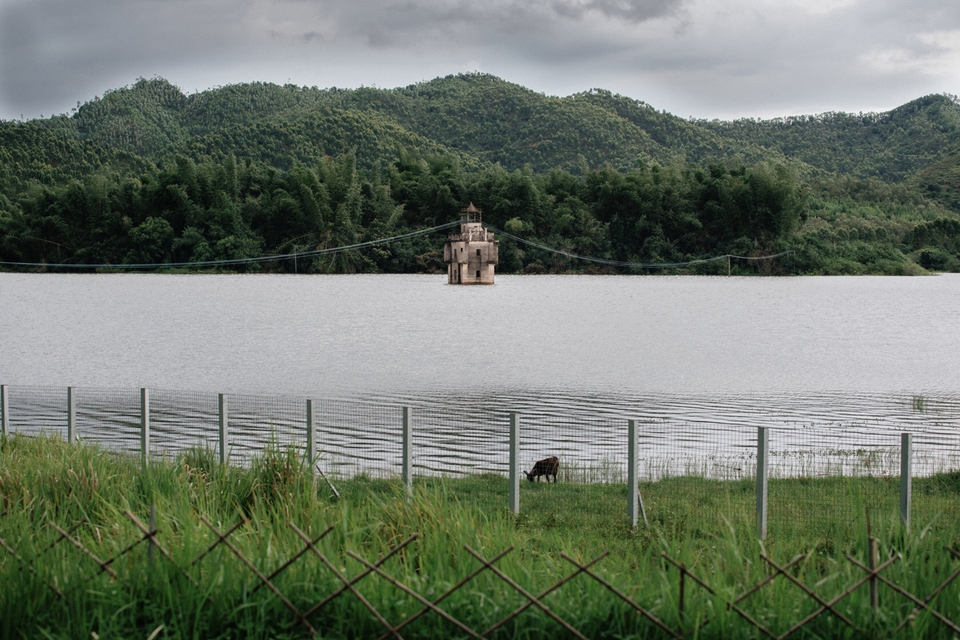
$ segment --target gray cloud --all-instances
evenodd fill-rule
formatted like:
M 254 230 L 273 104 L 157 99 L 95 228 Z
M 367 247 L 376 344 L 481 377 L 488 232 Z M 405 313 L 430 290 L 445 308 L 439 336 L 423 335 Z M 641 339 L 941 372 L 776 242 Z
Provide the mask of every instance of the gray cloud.
M 360 4 L 345 0 L 194 0 L 190 1 L 132 0 L 48 0 L 44 2 L 0 1 L 0 117 L 13 117 L 22 110 L 33 116 L 57 110 L 143 76 L 204 69 L 199 75 L 208 76 L 217 69 L 230 78 L 232 65 L 260 68 L 266 62 L 300 68 L 299 56 L 323 53 L 342 60 L 348 50 L 365 59 L 364 47 L 376 50 L 426 50 L 422 55 L 449 56 L 452 49 L 471 50 L 481 60 L 484 47 L 510 45 L 519 55 L 532 44 L 547 42 L 557 23 L 587 20 L 591 14 L 636 22 L 674 13 L 682 0 L 491 0 L 487 2 L 460 0 L 422 0 L 399 4 L 391 0 L 376 0 Z M 356 86 L 365 82 L 363 70 L 356 70 Z
M 554 11 L 561 16 L 578 19 L 583 17 L 586 13 L 594 11 L 610 18 L 620 18 L 635 23 L 657 18 L 673 16 L 679 12 L 683 3 L 671 0 L 594 0 L 582 1 L 573 0 L 553 2 L 552 6 Z
M 486 71 L 550 94 L 563 95 L 593 87 L 610 88 L 683 116 L 725 117 L 844 110 L 890 108 L 927 92 L 960 92 L 960 3 L 925 0 L 645 0 L 413 0 L 99 0 L 0 0 L 0 117 L 49 115 L 143 76 L 161 75 L 190 90 L 237 82 L 258 80 L 324 86 L 397 86 L 458 71 Z

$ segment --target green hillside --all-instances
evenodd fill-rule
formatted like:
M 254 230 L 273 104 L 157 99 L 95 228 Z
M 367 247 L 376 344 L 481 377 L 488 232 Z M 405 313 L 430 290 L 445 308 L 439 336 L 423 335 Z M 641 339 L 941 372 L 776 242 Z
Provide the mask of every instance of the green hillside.
M 956 154 L 939 161 L 918 172 L 907 181 L 908 184 L 923 193 L 929 198 L 936 201 L 956 211 L 960 211 L 960 154 Z
M 226 127 L 205 135 L 194 137 L 183 143 L 172 146 L 157 154 L 159 163 L 180 154 L 195 159 L 210 158 L 219 162 L 229 155 L 263 164 L 286 171 L 297 163 L 314 164 L 322 158 L 336 156 L 349 152 L 355 153 L 359 167 L 366 169 L 389 164 L 397 159 L 398 149 L 414 149 L 425 155 L 459 155 L 443 145 L 404 128 L 396 123 L 377 114 L 321 106 L 307 114 L 293 120 L 265 119 L 251 124 Z M 466 154 L 460 159 L 463 166 L 478 166 L 477 159 Z
M 607 109 L 576 97 L 560 98 L 548 97 L 488 75 L 473 74 L 445 78 L 393 91 L 362 89 L 347 94 L 344 99 L 347 108 L 389 115 L 406 128 L 438 141 L 451 148 L 513 170 L 528 164 L 534 172 L 542 173 L 557 168 L 580 174 L 608 164 L 618 170 L 629 170 L 643 164 L 669 162 L 676 152 L 654 140 L 647 132 Z
M 131 86 L 107 92 L 103 96 L 83 104 L 72 117 L 60 116 L 36 123 L 64 133 L 68 137 L 92 141 L 145 156 L 155 155 L 168 148 L 180 145 L 194 137 L 214 133 L 230 127 L 247 125 L 264 120 L 289 121 L 322 108 L 334 105 L 338 90 L 308 90 L 290 85 L 282 86 L 260 83 L 243 84 L 213 89 L 187 96 L 177 87 L 162 78 L 141 79 Z
M 737 157 L 750 161 L 784 156 L 732 140 L 639 102 L 598 90 L 563 98 L 549 97 L 486 74 L 462 74 L 396 89 L 324 89 L 253 83 L 222 87 L 187 96 L 164 79 L 143 80 L 82 105 L 72 117 L 61 116 L 37 123 L 73 137 L 152 158 L 187 145 L 203 149 L 205 136 L 220 136 L 224 130 L 255 125 L 281 128 L 308 116 L 327 118 L 342 110 L 372 118 L 377 128 L 387 121 L 423 138 L 416 145 L 425 150 L 445 149 L 512 169 L 528 164 L 536 173 L 558 168 L 578 173 L 608 165 L 625 171 L 644 163 L 666 164 L 678 158 L 699 163 Z M 350 140 L 357 120 L 342 123 L 328 122 L 324 142 Z M 357 152 L 361 167 L 392 159 L 371 148 Z M 314 143 L 309 136 L 298 142 L 287 135 L 286 147 Z M 310 154 L 297 148 L 300 158 Z
M 960 106 L 954 96 L 931 95 L 913 101 L 886 113 L 851 114 L 831 113 L 766 120 L 743 119 L 730 122 L 698 121 L 699 125 L 731 141 L 777 151 L 794 160 L 803 162 L 827 172 L 847 174 L 861 178 L 877 178 L 890 183 L 898 182 L 951 155 L 960 153 Z
M 60 116 L 35 123 L 62 132 L 67 136 L 148 157 L 193 143 L 199 137 L 218 134 L 226 129 L 266 123 L 291 123 L 309 115 L 328 118 L 340 109 L 372 116 L 380 127 L 386 120 L 443 148 L 512 169 L 528 164 L 540 174 L 558 167 L 574 173 L 606 166 L 625 171 L 644 163 L 667 164 L 678 159 L 699 164 L 735 160 L 750 164 L 763 160 L 791 161 L 809 176 L 837 173 L 897 183 L 930 165 L 960 151 L 960 107 L 951 96 L 929 95 L 887 112 L 863 114 L 830 113 L 766 120 L 690 121 L 659 111 L 643 102 L 598 89 L 562 98 L 546 96 L 487 74 L 460 74 L 396 89 L 325 89 L 256 83 L 220 87 L 187 96 L 165 79 L 143 79 L 81 106 L 72 117 Z M 391 160 L 372 148 L 357 154 L 361 167 Z M 327 139 L 349 140 L 353 121 L 342 132 L 336 122 L 328 122 Z
M 97 172 L 102 172 L 135 175 L 151 169 L 154 164 L 123 149 L 104 147 L 90 141 L 83 141 L 62 135 L 31 123 L 0 122 L 0 198 L 15 199 L 17 195 L 26 192 L 31 185 L 58 186 Z
M 603 259 L 640 263 L 685 263 L 730 253 L 753 257 L 793 250 L 790 260 L 735 263 L 738 273 L 922 273 L 926 270 L 960 270 L 960 108 L 950 96 L 927 96 L 884 114 L 828 114 L 763 121 L 686 121 L 634 99 L 597 89 L 562 98 L 546 96 L 487 74 L 460 74 L 400 88 L 323 89 L 261 83 L 238 84 L 188 95 L 162 78 L 143 79 L 79 106 L 74 114 L 23 123 L 0 122 L 0 261 L 44 264 L 166 264 L 254 258 L 258 255 L 310 251 L 384 238 L 449 222 L 471 201 L 484 210 L 484 220 L 520 239 L 502 236 L 500 272 L 638 271 L 583 263 L 534 245 Z M 434 234 L 366 251 L 304 261 L 255 263 L 235 268 L 334 272 L 442 270 L 442 235 Z M 720 273 L 726 262 L 667 269 L 671 272 Z

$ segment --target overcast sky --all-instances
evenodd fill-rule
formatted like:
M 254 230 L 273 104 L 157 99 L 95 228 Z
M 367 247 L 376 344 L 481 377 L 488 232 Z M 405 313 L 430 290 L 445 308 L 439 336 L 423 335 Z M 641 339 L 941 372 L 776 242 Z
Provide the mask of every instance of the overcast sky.
M 949 0 L 0 0 L 0 119 L 20 119 L 62 113 L 108 90 L 131 84 L 139 77 L 163 76 L 188 94 L 219 85 L 258 81 L 325 87 L 398 87 L 452 73 L 477 71 L 489 73 L 549 95 L 560 96 L 599 87 L 638 99 L 678 116 L 725 119 L 820 113 L 827 111 L 885 111 L 928 93 L 960 93 L 960 1 Z

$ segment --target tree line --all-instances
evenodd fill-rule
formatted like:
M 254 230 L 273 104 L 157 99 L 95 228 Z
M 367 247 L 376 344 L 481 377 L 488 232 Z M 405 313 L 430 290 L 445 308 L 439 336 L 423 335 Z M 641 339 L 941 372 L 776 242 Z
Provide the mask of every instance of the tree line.
M 563 251 L 604 259 L 644 263 L 681 263 L 727 254 L 758 256 L 794 249 L 798 256 L 780 265 L 742 264 L 740 271 L 771 270 L 816 273 L 848 243 L 888 244 L 882 258 L 896 264 L 907 260 L 889 237 L 844 234 L 838 251 L 836 234 L 798 233 L 810 215 L 811 189 L 787 164 L 725 165 L 642 165 L 626 173 L 603 167 L 580 176 L 559 169 L 540 175 L 527 168 L 509 171 L 499 166 L 463 169 L 454 155 L 421 156 L 417 151 L 400 148 L 392 164 L 359 170 L 353 151 L 307 164 L 297 163 L 287 171 L 229 155 L 221 162 L 177 157 L 158 170 L 131 176 L 95 173 L 61 186 L 36 186 L 0 215 L 0 257 L 3 261 L 63 265 L 198 263 L 313 251 L 391 237 L 457 220 L 460 211 L 471 202 L 482 209 L 484 222 L 514 236 Z M 443 235 L 433 233 L 361 251 L 346 251 L 303 260 L 229 267 L 233 269 L 314 272 L 441 272 Z M 593 266 L 504 237 L 501 241 L 499 272 L 552 272 L 597 270 Z M 703 273 L 721 267 L 690 267 Z

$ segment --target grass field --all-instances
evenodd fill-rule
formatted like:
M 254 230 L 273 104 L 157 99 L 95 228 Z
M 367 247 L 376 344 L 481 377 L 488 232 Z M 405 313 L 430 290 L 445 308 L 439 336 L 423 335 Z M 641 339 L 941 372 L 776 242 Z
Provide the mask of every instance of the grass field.
M 223 531 L 246 519 L 229 540 L 260 572 L 271 574 L 305 546 L 289 523 L 313 537 L 333 526 L 317 547 L 343 576 L 356 576 L 365 568 L 351 553 L 372 562 L 415 533 L 420 536 L 383 565 L 386 572 L 427 598 L 434 598 L 480 566 L 465 545 L 489 558 L 514 547 L 496 566 L 530 593 L 540 593 L 574 570 L 561 553 L 584 562 L 608 551 L 596 573 L 686 638 L 754 638 L 759 632 L 726 605 L 771 574 L 761 552 L 780 564 L 807 555 L 788 572 L 826 599 L 836 597 L 864 575 L 846 556 L 867 564 L 868 537 L 878 538 L 881 560 L 897 559 L 882 575 L 923 599 L 960 566 L 945 547 L 959 547 L 960 476 L 951 473 L 915 480 L 913 525 L 906 531 L 899 525 L 897 479 L 848 477 L 773 480 L 770 486 L 770 536 L 762 543 L 756 538 L 754 485 L 751 481 L 708 481 L 691 476 L 641 484 L 650 525 L 632 528 L 627 524 L 625 483 L 524 483 L 519 517 L 506 510 L 507 480 L 494 474 L 457 478 L 418 478 L 409 501 L 397 480 L 358 477 L 333 479 L 341 497 L 305 471 L 293 451 L 268 450 L 247 469 L 218 466 L 212 453 L 200 449 L 141 471 L 139 461 L 54 439 L 14 436 L 0 441 L 1 537 L 8 549 L 0 550 L 0 638 L 262 638 L 310 636 L 281 600 L 223 543 L 195 564 L 190 564 L 218 539 L 201 516 Z M 669 636 L 596 581 L 581 574 L 544 599 L 546 605 L 589 638 L 656 638 Z M 894 629 L 912 612 L 913 602 L 882 585 L 878 615 L 872 609 L 866 585 L 836 604 L 855 629 L 827 612 L 790 637 L 871 637 Z M 443 601 L 443 609 L 479 633 L 489 628 L 526 600 L 488 569 Z M 782 576 L 738 605 L 755 619 L 780 634 L 819 607 Z M 293 607 L 304 612 L 343 584 L 330 569 L 309 552 L 272 580 Z M 384 629 L 358 599 L 348 592 L 308 619 L 324 638 L 378 638 Z M 414 615 L 422 605 L 380 577 L 370 575 L 357 584 L 358 591 L 394 625 Z M 533 607 L 486 637 L 499 638 L 570 638 L 570 632 Z M 156 553 L 152 563 L 144 543 L 119 556 L 142 537 L 124 510 L 147 523 L 151 505 L 156 505 L 158 539 L 176 565 Z M 401 631 L 408 638 L 468 637 L 432 612 Z M 956 632 L 923 611 L 894 637 L 951 638 Z M 950 584 L 932 603 L 947 618 L 960 622 L 960 585 Z M 714 596 L 687 578 L 681 617 L 679 571 L 662 557 L 665 552 L 711 586 Z M 53 524 L 67 531 L 90 552 L 110 564 L 116 576 L 103 572 L 91 557 L 60 537 Z

